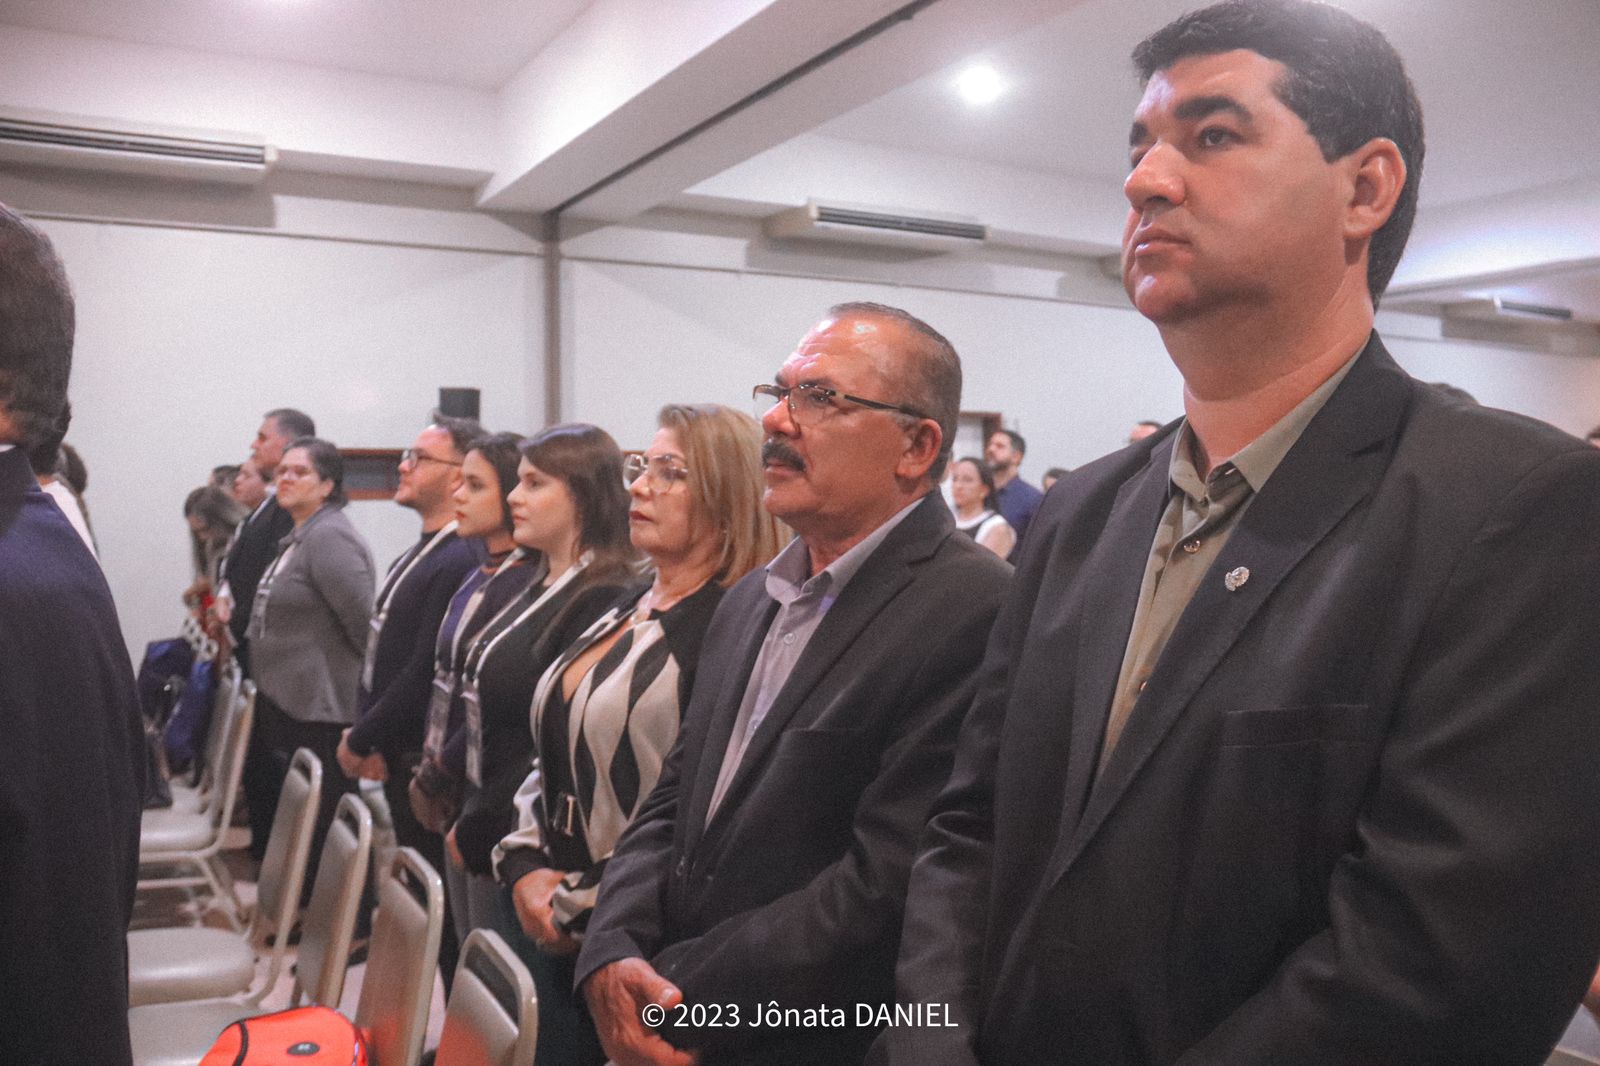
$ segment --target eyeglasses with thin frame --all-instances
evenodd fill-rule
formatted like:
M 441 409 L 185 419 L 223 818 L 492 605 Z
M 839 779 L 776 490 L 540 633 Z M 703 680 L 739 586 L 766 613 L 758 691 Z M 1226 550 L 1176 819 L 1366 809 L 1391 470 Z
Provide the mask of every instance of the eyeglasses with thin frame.
M 646 478 L 646 483 L 654 492 L 667 492 L 675 485 L 687 479 L 689 472 L 677 457 L 669 454 L 647 455 L 637 454 L 628 456 L 624 463 L 625 483 L 630 486 L 642 477 Z
M 463 461 L 453 461 L 436 457 L 419 451 L 415 448 L 408 448 L 401 453 L 400 465 L 417 465 L 423 462 L 433 462 L 454 467 L 459 467 L 463 466 Z
M 920 419 L 929 417 L 921 412 L 906 406 L 864 398 L 814 383 L 802 383 L 794 386 L 783 386 L 775 384 L 759 384 L 753 387 L 752 396 L 758 421 L 776 403 L 785 402 L 792 422 L 800 426 L 809 426 L 843 410 L 842 403 L 851 403 L 865 408 L 901 414 Z

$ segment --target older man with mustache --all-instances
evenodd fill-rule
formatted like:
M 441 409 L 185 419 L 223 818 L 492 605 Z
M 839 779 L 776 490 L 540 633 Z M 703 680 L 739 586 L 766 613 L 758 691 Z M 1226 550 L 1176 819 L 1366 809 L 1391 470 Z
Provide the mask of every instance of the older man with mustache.
M 576 972 L 608 1053 L 619 1066 L 648 1063 L 860 1063 L 893 990 L 893 967 L 910 864 L 931 800 L 948 775 L 954 739 L 1011 568 L 956 531 L 936 486 L 948 461 L 960 396 L 961 363 L 947 340 L 907 312 L 871 303 L 833 308 L 780 367 L 774 384 L 755 387 L 765 429 L 765 506 L 799 535 L 765 570 L 757 570 L 729 590 L 709 629 L 682 735 L 656 789 L 612 856 Z

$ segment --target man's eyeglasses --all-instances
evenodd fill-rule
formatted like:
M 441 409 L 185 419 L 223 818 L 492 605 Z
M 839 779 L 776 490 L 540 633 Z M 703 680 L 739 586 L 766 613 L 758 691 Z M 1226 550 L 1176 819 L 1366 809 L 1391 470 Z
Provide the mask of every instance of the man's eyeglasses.
M 791 419 L 798 426 L 812 425 L 844 409 L 843 405 L 847 403 L 871 409 L 892 412 L 920 419 L 930 417 L 910 407 L 859 397 L 817 384 L 804 383 L 789 387 L 773 384 L 760 384 L 753 387 L 752 394 L 756 418 L 760 419 L 777 402 L 785 402 Z
M 414 466 L 424 462 L 433 462 L 458 468 L 464 464 L 460 461 L 453 461 L 432 456 L 409 447 L 401 453 L 400 465 L 410 465 Z
M 642 477 L 646 478 L 646 483 L 653 491 L 664 492 L 670 490 L 673 485 L 687 479 L 689 471 L 679 463 L 676 456 L 661 454 L 650 456 L 640 454 L 627 456 L 624 465 L 625 482 L 630 486 Z

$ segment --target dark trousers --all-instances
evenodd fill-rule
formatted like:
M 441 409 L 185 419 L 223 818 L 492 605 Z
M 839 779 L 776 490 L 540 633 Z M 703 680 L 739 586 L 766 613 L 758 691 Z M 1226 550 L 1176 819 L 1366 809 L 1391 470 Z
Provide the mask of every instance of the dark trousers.
M 387 774 L 383 789 L 389 808 L 397 845 L 414 848 L 443 878 L 446 858 L 443 837 L 430 831 L 414 817 L 409 799 L 408 786 L 414 771 L 421 759 L 421 753 L 396 754 L 384 752 Z M 448 994 L 452 984 L 460 946 L 451 914 L 447 895 L 438 959 L 438 968 Z M 385 872 L 374 870 L 374 879 L 383 876 Z
M 281 790 L 295 749 L 306 747 L 322 764 L 320 800 L 302 894 L 302 904 L 309 901 L 324 841 L 342 795 L 356 790 L 356 782 L 344 776 L 337 763 L 337 747 L 345 726 L 339 723 L 305 722 L 293 718 L 263 693 L 258 693 L 250 749 L 245 768 L 245 793 L 252 829 L 251 854 L 259 859 L 264 857 Z
M 520 932 L 510 939 L 510 945 L 529 970 L 537 990 L 539 1034 L 536 1049 L 535 1066 L 604 1066 L 607 1060 L 584 997 L 574 987 L 576 956 L 555 956 L 542 950 L 529 938 Z M 501 892 L 502 919 L 513 929 L 520 929 L 509 888 Z

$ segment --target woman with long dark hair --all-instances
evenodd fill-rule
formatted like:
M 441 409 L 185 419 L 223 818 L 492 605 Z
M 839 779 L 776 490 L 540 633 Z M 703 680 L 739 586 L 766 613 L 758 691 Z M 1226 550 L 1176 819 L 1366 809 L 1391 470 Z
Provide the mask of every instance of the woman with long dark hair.
M 623 485 L 622 454 L 609 434 L 589 424 L 562 424 L 540 431 L 521 445 L 516 484 L 508 496 L 516 545 L 542 554 L 543 573 L 480 630 L 460 667 L 461 728 L 445 747 L 441 761 L 447 773 L 463 783 L 461 809 L 447 837 L 449 876 L 455 878 L 458 922 L 467 930 L 487 926 L 512 935 L 502 919 L 491 866 L 492 847 L 513 827 L 512 800 L 531 763 L 533 743 L 527 714 L 535 683 L 550 662 L 596 620 L 636 576 L 636 555 L 628 541 L 627 496 Z

